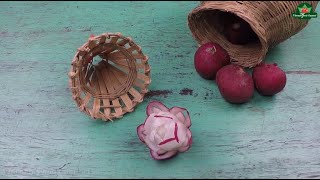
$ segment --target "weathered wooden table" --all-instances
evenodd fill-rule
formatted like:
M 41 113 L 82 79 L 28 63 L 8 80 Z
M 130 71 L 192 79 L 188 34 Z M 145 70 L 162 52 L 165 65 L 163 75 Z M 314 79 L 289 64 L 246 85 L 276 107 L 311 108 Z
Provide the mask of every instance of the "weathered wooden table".
M 263 97 L 256 93 L 252 101 L 243 105 L 232 105 L 224 101 L 219 93 L 215 83 L 201 79 L 195 71 L 193 64 L 193 56 L 197 46 L 187 26 L 187 15 L 199 2 L 0 2 L 0 102 L 0 178 L 184 178 L 320 178 L 320 18 L 313 18 L 307 28 L 270 51 L 266 60 L 270 62 L 277 62 L 287 73 L 288 80 L 285 89 L 274 97 Z M 152 74 L 151 94 L 133 112 L 114 122 L 94 121 L 78 110 L 67 87 L 70 64 L 75 52 L 88 38 L 90 34 L 100 34 L 106 32 L 121 32 L 126 36 L 130 36 L 143 48 L 143 52 L 149 56 Z M 168 106 L 181 106 L 188 109 L 192 118 L 193 145 L 190 150 L 168 161 L 159 162 L 152 159 L 146 146 L 141 143 L 136 134 L 136 127 L 146 119 L 145 108 L 150 100 L 159 100 Z

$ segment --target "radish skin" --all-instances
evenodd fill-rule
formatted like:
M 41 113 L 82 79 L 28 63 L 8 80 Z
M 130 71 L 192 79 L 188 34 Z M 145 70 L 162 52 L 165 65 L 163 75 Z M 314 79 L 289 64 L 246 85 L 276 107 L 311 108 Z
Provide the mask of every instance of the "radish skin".
M 195 53 L 194 58 L 194 66 L 198 74 L 203 78 L 209 80 L 215 80 L 217 71 L 222 67 L 226 65 L 230 64 L 230 59 L 229 55 L 226 50 L 222 48 L 219 44 L 210 42 L 200 46 Z
M 287 80 L 285 72 L 280 68 L 278 66 L 276 63 L 272 64 L 266 63 L 261 63 L 261 64 L 255 67 L 254 68 L 252 73 L 255 86 L 256 90 L 262 95 L 267 96 L 272 96 L 280 92 L 284 89 Z
M 230 64 L 220 69 L 217 74 L 216 82 L 218 86 L 218 88 L 222 96 L 227 102 L 235 104 L 241 104 L 250 101 L 254 94 L 254 85 L 253 80 L 249 73 L 245 72 L 243 68 L 241 66 L 233 64 Z

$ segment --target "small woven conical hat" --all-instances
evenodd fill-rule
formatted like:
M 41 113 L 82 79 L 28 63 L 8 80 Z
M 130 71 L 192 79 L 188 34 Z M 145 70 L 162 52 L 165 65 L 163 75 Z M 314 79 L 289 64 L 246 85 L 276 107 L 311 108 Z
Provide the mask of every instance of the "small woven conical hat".
M 80 110 L 84 112 L 91 117 L 95 119 L 110 120 L 123 117 L 126 112 L 132 112 L 137 105 L 143 101 L 144 96 L 148 91 L 148 87 L 151 82 L 150 73 L 150 67 L 148 63 L 148 57 L 143 54 L 141 47 L 134 43 L 130 37 L 124 37 L 119 33 L 106 33 L 101 35 L 92 37 L 82 46 L 77 51 L 72 61 L 71 68 L 69 74 L 69 84 L 72 94 L 72 98 L 74 99 Z M 93 60 L 100 57 L 97 63 Z

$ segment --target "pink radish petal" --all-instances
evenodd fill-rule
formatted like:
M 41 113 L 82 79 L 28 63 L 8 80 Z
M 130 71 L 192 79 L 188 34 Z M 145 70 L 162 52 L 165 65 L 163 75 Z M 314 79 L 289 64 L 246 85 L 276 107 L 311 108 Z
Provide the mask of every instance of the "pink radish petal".
M 191 125 L 191 121 L 189 113 L 185 108 L 178 107 L 174 107 L 170 109 L 170 113 L 174 114 L 183 124 L 187 126 L 188 129 Z
M 157 152 L 158 155 L 162 155 L 166 153 L 167 151 L 168 153 L 168 151 L 161 149 L 160 148 Z
M 188 143 L 186 146 L 180 148 L 179 151 L 180 152 L 184 152 L 190 149 L 190 148 L 192 144 L 192 135 L 190 130 L 187 131 L 188 138 L 189 136 Z
M 188 146 L 181 147 L 179 150 L 179 152 L 185 152 L 189 150 L 191 146 L 192 145 L 186 145 Z
M 190 130 L 189 131 L 188 129 L 187 134 L 189 137 L 188 145 L 191 146 L 193 141 L 192 140 L 192 134 Z
M 162 145 L 170 142 L 176 140 L 175 138 L 171 138 L 167 139 L 159 143 L 159 145 Z
M 160 117 L 167 118 L 172 120 L 174 118 L 167 116 L 156 115 L 153 117 Z
M 169 112 L 169 110 L 165 105 L 158 101 L 153 101 L 148 104 L 146 113 L 149 117 L 151 115 L 149 114 L 160 112 L 160 111 Z
M 190 137 L 188 141 L 188 145 L 180 148 L 179 151 L 180 152 L 184 152 L 189 150 L 192 144 L 192 137 Z
M 167 139 L 159 143 L 159 145 L 162 145 L 175 140 L 179 143 L 178 134 L 177 136 L 178 127 L 176 122 L 175 124 L 174 137 L 172 138 Z
M 189 145 L 182 147 L 178 149 L 180 151 L 178 152 L 183 152 L 187 151 L 190 147 Z
M 146 122 L 148 118 L 148 117 L 147 117 L 144 122 L 143 124 L 144 126 Z
M 142 124 L 138 126 L 137 129 L 137 133 L 140 140 L 144 143 L 145 142 L 144 139 L 145 136 L 143 132 L 144 130 L 144 124 Z
M 157 160 L 163 160 L 168 159 L 172 157 L 177 154 L 178 151 L 170 151 L 165 153 L 161 155 L 159 155 L 155 152 L 152 150 L 150 150 L 150 153 L 152 157 L 153 158 Z
M 188 143 L 189 146 L 191 146 L 193 142 L 192 136 L 191 138 L 190 136 Z

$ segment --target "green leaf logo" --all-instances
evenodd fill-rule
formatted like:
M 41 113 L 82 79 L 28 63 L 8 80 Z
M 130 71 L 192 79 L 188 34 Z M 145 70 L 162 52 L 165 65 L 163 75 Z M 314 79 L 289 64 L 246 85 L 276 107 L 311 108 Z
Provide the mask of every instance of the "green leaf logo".
M 297 8 L 296 12 L 291 15 L 295 18 L 304 19 L 308 19 L 315 18 L 317 17 L 317 13 L 313 12 L 312 7 L 309 3 L 301 3 Z
M 302 7 L 298 7 L 300 13 L 307 13 L 311 12 L 311 9 L 313 8 L 309 8 L 305 5 Z

